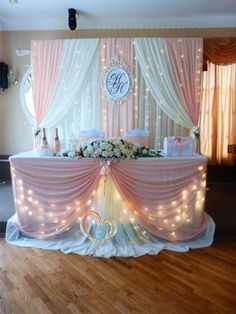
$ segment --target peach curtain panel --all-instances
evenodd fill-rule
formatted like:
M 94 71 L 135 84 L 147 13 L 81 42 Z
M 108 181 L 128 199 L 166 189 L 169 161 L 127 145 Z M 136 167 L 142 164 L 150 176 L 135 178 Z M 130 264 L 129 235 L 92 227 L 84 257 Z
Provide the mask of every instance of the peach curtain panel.
M 167 37 L 166 41 L 168 56 L 170 60 L 173 76 L 179 87 L 179 92 L 181 96 L 182 102 L 185 109 L 194 125 L 198 125 L 200 104 L 200 97 L 201 69 L 202 63 L 197 62 L 198 60 L 202 60 L 202 39 L 198 38 L 193 39 L 185 38 L 178 39 L 173 38 L 169 39 Z
M 209 39 L 204 39 L 204 51 L 203 55 L 204 61 L 204 65 L 208 61 L 215 64 L 222 65 L 236 63 L 236 38 L 211 38 Z
M 200 123 L 201 131 L 200 135 L 201 145 L 201 152 L 205 155 L 209 157 L 209 164 L 218 164 L 233 165 L 233 156 L 228 153 L 227 149 L 229 144 L 236 144 L 236 64 L 222 66 L 213 64 L 208 62 L 208 71 L 204 72 L 203 79 L 202 104 L 200 119 Z
M 133 120 L 134 110 L 133 93 L 129 95 L 128 99 L 121 104 L 121 105 L 109 103 L 105 94 L 104 89 L 101 92 L 101 108 L 100 119 L 101 127 L 105 132 L 105 137 L 123 137 L 123 134 L 128 130 L 133 129 Z M 120 56 L 124 62 L 128 65 L 131 72 L 133 72 L 133 38 L 105 38 L 100 40 L 101 70 L 101 78 L 105 77 L 104 76 L 106 67 L 109 66 L 115 57 Z
M 48 110 L 58 73 L 63 47 L 63 40 L 38 40 L 36 41 L 32 41 L 31 46 L 31 56 L 32 78 L 33 100 L 34 104 L 35 122 L 37 128 Z

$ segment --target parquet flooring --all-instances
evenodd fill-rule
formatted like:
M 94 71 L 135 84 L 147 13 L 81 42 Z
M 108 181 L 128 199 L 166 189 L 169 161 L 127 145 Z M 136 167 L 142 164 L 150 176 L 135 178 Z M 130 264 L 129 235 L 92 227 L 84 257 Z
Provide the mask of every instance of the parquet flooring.
M 146 255 L 138 258 L 120 258 L 104 259 L 86 256 L 81 256 L 74 254 L 66 255 L 61 252 L 11 246 L 0 238 L 0 313 L 25 313 L 29 314 L 64 313 L 211 313 L 236 313 L 236 242 L 232 240 L 224 241 L 218 241 L 208 248 L 193 250 L 187 253 L 180 253 L 168 251 L 162 251 L 159 255 L 151 256 Z

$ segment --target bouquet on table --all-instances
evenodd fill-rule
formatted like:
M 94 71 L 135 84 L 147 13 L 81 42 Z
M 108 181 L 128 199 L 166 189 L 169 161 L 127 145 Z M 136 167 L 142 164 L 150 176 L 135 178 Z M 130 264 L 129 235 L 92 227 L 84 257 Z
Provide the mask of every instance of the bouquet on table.
M 102 140 L 95 140 L 85 144 L 79 148 L 75 145 L 73 145 L 72 150 L 66 151 L 62 153 L 62 156 L 66 156 L 74 158 L 88 157 L 92 157 L 98 159 L 104 159 L 106 160 L 123 158 L 131 159 L 135 159 L 139 157 L 162 157 L 161 151 L 153 150 L 149 149 L 144 146 L 139 145 L 122 139 L 106 139 Z

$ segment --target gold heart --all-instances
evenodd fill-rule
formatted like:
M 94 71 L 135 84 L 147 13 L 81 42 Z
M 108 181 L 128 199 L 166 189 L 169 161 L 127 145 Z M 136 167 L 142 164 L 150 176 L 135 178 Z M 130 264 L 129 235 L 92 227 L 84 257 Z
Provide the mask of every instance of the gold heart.
M 107 217 L 103 219 L 100 216 L 97 212 L 93 211 L 88 211 L 83 217 L 80 223 L 80 227 L 83 234 L 87 237 L 93 242 L 104 242 L 110 239 L 115 235 L 117 231 L 117 227 L 116 224 L 111 218 Z M 102 240 L 98 240 L 92 236 L 89 232 L 87 225 L 87 220 L 91 218 L 89 217 L 94 217 L 98 222 L 100 225 L 104 225 L 108 224 L 110 226 L 110 230 L 108 234 L 106 234 L 104 238 Z

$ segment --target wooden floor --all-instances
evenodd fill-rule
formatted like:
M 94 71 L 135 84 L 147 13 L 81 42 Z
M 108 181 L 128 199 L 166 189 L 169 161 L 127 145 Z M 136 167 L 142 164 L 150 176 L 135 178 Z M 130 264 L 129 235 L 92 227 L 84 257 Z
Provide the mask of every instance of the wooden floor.
M 163 251 L 157 256 L 145 256 L 138 258 L 122 258 L 102 259 L 91 257 L 85 257 L 74 254 L 66 255 L 60 252 L 10 246 L 0 239 L 0 313 L 27 313 L 31 314 L 58 313 L 205 313 L 236 313 L 236 242 L 232 240 L 224 241 L 216 241 L 212 247 L 194 250 L 187 253 L 179 253 L 167 251 Z

